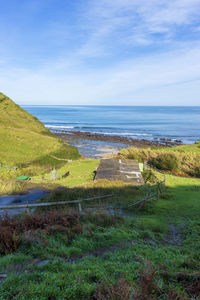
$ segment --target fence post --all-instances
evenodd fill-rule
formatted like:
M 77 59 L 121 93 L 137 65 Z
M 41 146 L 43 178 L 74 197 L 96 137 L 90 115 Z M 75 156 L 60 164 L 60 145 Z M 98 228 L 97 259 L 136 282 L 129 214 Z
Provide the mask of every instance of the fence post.
M 157 201 L 159 198 L 159 183 L 157 186 Z
M 27 206 L 26 211 L 25 209 L 26 214 L 30 215 L 31 213 L 31 208 L 28 207 L 29 203 L 28 201 L 26 202 Z
M 114 216 L 117 217 L 118 213 L 117 204 L 116 197 L 112 197 L 115 199 L 113 199 L 114 207 Z
M 79 212 L 80 214 L 82 211 L 82 209 L 80 201 L 78 204 Z

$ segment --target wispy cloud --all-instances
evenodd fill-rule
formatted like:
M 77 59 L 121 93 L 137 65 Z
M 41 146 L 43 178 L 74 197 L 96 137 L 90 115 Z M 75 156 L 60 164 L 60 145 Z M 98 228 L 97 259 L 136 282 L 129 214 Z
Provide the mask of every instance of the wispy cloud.
M 88 17 L 89 23 L 94 30 L 101 31 L 101 28 L 104 28 L 102 35 L 99 35 L 99 39 L 95 39 L 96 43 L 101 44 L 108 35 L 112 38 L 113 34 L 119 44 L 127 41 L 131 41 L 133 46 L 137 46 L 139 44 L 144 45 L 148 45 L 152 42 L 163 42 L 163 40 L 169 41 L 169 39 L 177 38 L 176 33 L 182 26 L 186 32 L 190 30 L 189 26 L 194 27 L 200 16 L 200 0 L 176 0 L 172 1 L 166 0 L 152 0 L 148 1 L 142 0 L 118 0 L 114 1 L 110 0 L 103 0 L 101 1 L 91 1 L 91 6 L 88 13 Z
M 133 59 L 121 62 L 114 66 L 106 69 L 98 69 L 98 72 L 89 68 L 83 73 L 67 74 L 61 74 L 54 72 L 56 65 L 52 65 L 45 69 L 40 70 L 36 73 L 22 69 L 11 70 L 12 76 L 7 72 L 0 76 L 0 81 L 5 88 L 5 92 L 9 91 L 10 95 L 16 98 L 20 102 L 39 103 L 74 104 L 101 104 L 116 103 L 116 98 L 118 104 L 122 103 L 137 105 L 138 103 L 134 95 L 145 90 L 149 91 L 157 89 L 162 90 L 166 90 L 166 86 L 171 86 L 171 94 L 168 95 L 168 101 L 173 97 L 173 104 L 184 104 L 181 102 L 187 100 L 184 95 L 176 93 L 176 87 L 181 85 L 183 88 L 191 81 L 197 92 L 199 88 L 200 72 L 200 59 L 199 44 L 193 49 L 186 48 L 181 51 L 175 51 L 157 56 L 151 56 L 139 60 Z M 158 99 L 152 99 L 151 93 L 143 99 L 143 104 L 148 104 L 149 99 L 151 99 L 151 104 L 156 104 Z M 190 99 L 190 104 L 197 104 L 199 99 Z M 159 101 L 162 101 L 162 95 L 160 95 Z M 166 99 L 166 92 L 163 97 Z M 128 96 L 128 99 L 123 98 Z
M 17 14 L 17 18 L 5 29 L 6 22 L 0 19 L 0 35 L 2 42 L 0 46 L 0 89 L 21 103 L 98 104 L 120 104 L 123 98 L 123 104 L 137 104 L 136 95 L 141 104 L 155 104 L 163 98 L 164 104 L 169 104 L 172 98 L 174 104 L 183 104 L 190 100 L 186 88 L 192 88 L 191 95 L 195 95 L 199 92 L 200 68 L 200 41 L 199 34 L 200 0 L 148 0 L 101 0 L 77 1 L 72 8 L 67 6 L 65 1 L 61 1 L 64 7 L 55 6 L 55 11 L 46 2 L 42 4 L 37 1 L 31 0 L 28 5 L 24 2 Z M 21 13 L 25 14 L 26 18 L 20 24 L 16 23 Z M 199 99 L 195 96 L 192 104 L 197 104 Z M 44 20 L 37 25 L 42 14 Z M 154 97 L 158 91 L 159 100 Z

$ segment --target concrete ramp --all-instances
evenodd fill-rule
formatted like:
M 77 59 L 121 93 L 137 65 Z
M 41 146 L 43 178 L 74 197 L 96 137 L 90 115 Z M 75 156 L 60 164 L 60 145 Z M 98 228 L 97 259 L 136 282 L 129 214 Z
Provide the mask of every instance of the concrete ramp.
M 115 159 L 102 159 L 98 168 L 97 173 L 95 178 L 96 180 L 103 179 L 112 180 L 110 181 L 118 180 L 129 183 L 133 185 L 143 185 L 144 183 L 139 167 L 139 163 L 135 160 Z

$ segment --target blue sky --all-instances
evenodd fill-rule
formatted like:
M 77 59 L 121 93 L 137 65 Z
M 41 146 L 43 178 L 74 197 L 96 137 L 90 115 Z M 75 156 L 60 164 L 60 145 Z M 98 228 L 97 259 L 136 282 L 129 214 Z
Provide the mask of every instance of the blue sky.
M 0 90 L 20 104 L 52 104 L 71 105 L 75 104 L 108 105 L 200 105 L 200 0 L 87 0 L 6 0 L 0 0 Z

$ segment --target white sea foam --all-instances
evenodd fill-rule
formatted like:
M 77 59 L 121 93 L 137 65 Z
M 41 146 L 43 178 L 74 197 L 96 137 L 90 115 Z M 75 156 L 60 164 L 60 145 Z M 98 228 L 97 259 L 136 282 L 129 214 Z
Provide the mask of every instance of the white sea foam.
M 81 131 L 82 132 L 90 132 L 92 134 L 101 134 L 113 136 L 115 135 L 119 136 L 123 136 L 128 137 L 128 136 L 133 138 L 140 137 L 152 137 L 152 134 L 141 133 L 127 132 L 111 132 L 113 131 L 107 132 L 102 130 L 96 131 L 91 130 L 93 129 L 92 127 L 85 130 L 82 130 L 83 127 L 75 126 L 57 125 L 44 125 L 48 128 L 54 130 L 58 129 L 56 130 L 72 129 L 76 129 Z
M 75 128 L 83 132 L 90 132 L 94 134 L 114 135 L 125 136 L 135 137 L 136 136 L 153 136 L 150 134 L 143 133 L 125 132 L 114 132 L 110 131 L 110 132 L 99 131 L 95 131 L 91 130 L 92 128 L 93 127 L 86 129 L 88 130 L 81 130 L 82 127 L 76 126 L 57 125 L 45 125 L 47 128 L 52 129 L 73 129 Z
M 68 126 L 54 125 L 45 125 L 45 127 L 52 129 L 72 129 L 75 127 L 73 126 Z
M 95 131 L 90 132 L 92 133 L 101 134 L 108 135 L 112 135 L 127 136 L 133 136 L 131 137 L 136 136 L 152 136 L 151 134 L 139 133 L 123 132 L 111 132 Z

